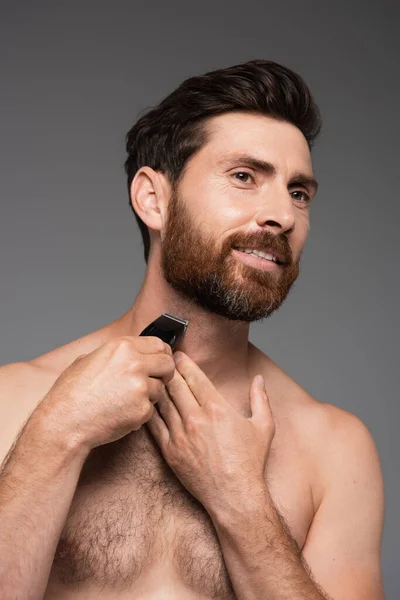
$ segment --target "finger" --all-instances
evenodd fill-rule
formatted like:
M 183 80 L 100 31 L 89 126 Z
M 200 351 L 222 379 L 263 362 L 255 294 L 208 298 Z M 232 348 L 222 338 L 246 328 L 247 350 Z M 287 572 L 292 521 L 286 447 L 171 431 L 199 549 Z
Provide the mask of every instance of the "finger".
M 181 375 L 175 370 L 174 380 L 176 377 L 181 383 L 181 387 L 177 383 L 173 386 L 175 390 L 175 397 L 172 397 L 169 391 L 171 388 L 170 383 L 165 385 L 160 379 L 149 377 L 149 400 L 158 406 L 157 407 L 172 434 L 183 428 L 182 419 L 186 419 L 190 412 L 193 414 L 193 408 L 199 408 L 198 403 L 191 393 Z
M 170 346 L 158 337 L 154 336 L 123 336 L 118 339 L 123 340 L 130 342 L 135 350 L 140 352 L 144 354 L 163 353 L 168 354 L 172 356 L 172 350 Z
M 148 379 L 148 389 L 149 397 L 150 401 L 154 404 L 158 403 L 159 401 L 168 396 L 168 392 L 166 387 L 162 380 L 158 378 L 150 377 Z
M 252 415 L 249 420 L 263 428 L 267 428 L 270 430 L 274 430 L 275 426 L 271 408 L 268 395 L 265 388 L 265 384 L 259 382 L 257 377 L 255 377 L 252 382 L 249 392 L 250 400 L 250 404 Z
M 173 357 L 163 353 L 155 354 L 142 355 L 141 360 L 141 365 L 143 365 L 145 372 L 149 377 L 156 377 L 162 380 L 165 384 L 173 378 L 175 370 L 175 363 Z
M 171 436 L 174 437 L 177 433 L 183 429 L 182 419 L 178 410 L 168 393 L 165 396 L 159 400 L 157 404 L 157 408 L 168 429 Z
M 218 403 L 219 398 L 220 398 L 214 386 L 207 376 L 193 360 L 185 354 L 179 351 L 174 356 L 176 368 L 185 381 L 192 394 L 195 398 L 198 404 L 202 406 L 206 404 L 211 398 Z M 173 380 L 169 383 L 172 384 Z
M 199 404 L 197 399 L 188 386 L 182 375 L 175 369 L 174 377 L 165 386 L 171 399 L 179 413 L 182 420 L 186 420 L 189 414 L 193 414 L 194 411 L 199 409 Z
M 148 427 L 156 442 L 164 455 L 167 447 L 170 440 L 170 435 L 167 427 L 165 423 L 156 410 L 155 409 L 152 417 L 148 420 L 146 424 Z

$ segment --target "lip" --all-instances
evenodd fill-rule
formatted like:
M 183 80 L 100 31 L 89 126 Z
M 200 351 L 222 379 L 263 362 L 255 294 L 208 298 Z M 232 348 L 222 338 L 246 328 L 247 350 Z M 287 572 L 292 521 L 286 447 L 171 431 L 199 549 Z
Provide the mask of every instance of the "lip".
M 270 249 L 268 247 L 266 248 L 257 248 L 259 249 L 268 254 L 268 253 L 271 254 L 276 257 L 280 264 L 281 265 L 283 265 L 287 263 L 287 262 L 284 256 L 278 252 L 275 251 Z M 239 249 L 236 246 L 235 250 Z
M 260 270 L 269 271 L 274 271 L 280 269 L 281 265 L 269 260 L 261 258 L 251 254 L 242 252 L 233 248 L 233 251 L 238 257 L 243 262 Z

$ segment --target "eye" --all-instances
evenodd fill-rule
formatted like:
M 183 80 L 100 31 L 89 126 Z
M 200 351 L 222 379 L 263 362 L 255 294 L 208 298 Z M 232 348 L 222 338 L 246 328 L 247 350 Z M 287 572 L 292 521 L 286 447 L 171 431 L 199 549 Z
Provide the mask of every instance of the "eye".
M 304 201 L 307 203 L 310 201 L 310 196 L 306 193 L 302 191 L 298 190 L 291 193 L 294 194 L 300 194 L 304 197 L 303 200 Z M 299 199 L 301 198 L 297 198 L 295 199 Z
M 245 178 L 238 178 L 237 180 L 243 183 L 247 183 L 247 179 L 250 178 L 254 181 L 254 178 L 251 173 L 250 173 L 246 171 L 240 171 L 232 174 L 233 177 L 235 177 L 239 175 L 241 176 L 245 176 Z

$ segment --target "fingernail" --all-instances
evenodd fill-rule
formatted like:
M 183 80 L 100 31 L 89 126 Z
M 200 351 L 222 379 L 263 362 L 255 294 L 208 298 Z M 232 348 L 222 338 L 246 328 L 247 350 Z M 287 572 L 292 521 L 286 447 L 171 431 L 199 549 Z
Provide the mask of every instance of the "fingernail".
M 264 379 L 262 375 L 257 375 L 257 383 L 261 389 L 263 389 L 265 392 L 265 383 Z

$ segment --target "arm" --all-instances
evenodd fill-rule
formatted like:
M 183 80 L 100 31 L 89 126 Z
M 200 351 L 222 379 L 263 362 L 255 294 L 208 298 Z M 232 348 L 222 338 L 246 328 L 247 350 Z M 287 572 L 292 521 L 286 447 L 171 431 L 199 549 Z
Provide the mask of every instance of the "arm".
M 303 560 L 296 541 L 291 537 L 289 528 L 275 506 L 266 486 L 257 488 L 253 486 L 251 490 L 235 504 L 235 512 L 230 514 L 210 514 L 219 539 L 224 558 L 235 593 L 238 600 L 302 600 L 345 600 L 341 597 L 332 599 L 313 578 L 308 566 Z
M 42 401 L 25 424 L 5 459 L 0 470 L 0 597 L 4 600 L 40 600 L 44 595 L 58 541 L 70 507 L 80 473 L 87 454 L 76 441 L 52 432 L 50 418 L 46 410 L 46 404 Z
M 304 558 L 310 565 L 317 580 L 328 589 L 336 600 L 384 600 L 384 594 L 381 569 L 381 544 L 384 520 L 384 484 L 378 452 L 372 436 L 368 429 L 360 419 L 354 415 L 336 409 L 334 419 L 334 434 L 330 436 L 329 452 L 326 457 L 327 465 L 325 472 L 325 494 L 313 520 L 303 551 Z
M 331 406 L 329 436 L 320 435 L 328 449 L 321 454 L 321 475 L 324 479 L 325 489 L 324 497 L 311 525 L 304 548 L 301 553 L 273 504 L 267 490 L 260 488 L 242 500 L 234 514 L 217 514 L 212 516 L 233 586 L 239 600 L 265 600 L 266 596 L 273 600 L 383 600 L 384 596 L 381 577 L 380 550 L 384 511 L 383 483 L 377 450 L 371 435 L 366 427 L 356 416 Z

